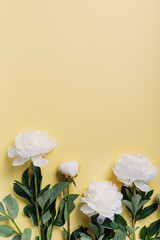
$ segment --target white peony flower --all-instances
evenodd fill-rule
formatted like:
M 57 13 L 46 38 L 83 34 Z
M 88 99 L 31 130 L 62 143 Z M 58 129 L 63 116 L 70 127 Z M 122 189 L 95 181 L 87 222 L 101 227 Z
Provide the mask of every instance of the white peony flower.
M 79 169 L 78 162 L 76 161 L 73 161 L 69 162 L 61 163 L 59 167 L 59 172 L 64 176 L 67 178 L 72 178 L 76 176 L 77 176 L 78 172 L 78 167 Z
M 144 154 L 125 154 L 119 158 L 119 161 L 115 163 L 115 167 L 113 169 L 114 174 L 117 176 L 117 179 L 125 184 L 125 186 L 131 186 L 134 184 L 139 189 L 144 192 L 149 191 L 149 186 L 147 185 L 148 181 L 157 177 L 158 176 L 158 172 L 156 168 L 151 163 Z
M 118 190 L 117 186 L 111 182 L 99 180 L 96 184 L 94 181 L 89 185 L 88 190 L 84 192 L 84 197 L 81 198 L 80 202 L 82 202 L 87 203 L 81 207 L 81 211 L 90 217 L 96 214 L 100 214 L 99 215 L 97 219 L 100 224 L 107 218 L 114 220 L 114 214 L 120 214 L 122 211 L 122 207 L 121 200 L 123 196 Z
M 48 134 L 45 130 L 40 133 L 41 132 L 37 130 L 33 132 L 23 132 L 17 135 L 15 139 L 15 144 L 14 146 L 10 146 L 8 150 L 8 156 L 11 158 L 15 158 L 13 162 L 13 166 L 18 166 L 23 164 L 31 159 L 33 162 L 34 166 L 41 167 L 47 164 L 48 162 L 44 157 L 46 152 L 47 153 L 49 152 L 57 146 L 55 144 L 56 142 L 54 138 L 50 138 L 49 139 Z

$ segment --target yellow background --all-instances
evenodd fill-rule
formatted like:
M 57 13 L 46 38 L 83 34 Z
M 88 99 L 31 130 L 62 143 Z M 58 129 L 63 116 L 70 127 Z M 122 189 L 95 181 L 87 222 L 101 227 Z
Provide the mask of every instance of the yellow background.
M 15 136 L 22 131 L 40 130 L 44 129 L 57 140 L 57 148 L 46 156 L 50 163 L 42 169 L 44 176 L 44 185 L 48 183 L 55 184 L 58 180 L 57 169 L 61 161 L 79 160 L 81 166 L 81 170 L 76 180 L 78 189 L 72 188 L 72 192 L 81 194 L 86 189 L 93 179 L 111 180 L 120 186 L 112 172 L 112 167 L 119 156 L 125 153 L 144 153 L 160 171 L 160 38 L 160 0 L 154 0 L 56 0 L 0 0 L 0 140 L 0 158 L 1 162 L 0 169 L 0 199 L 12 191 L 12 184 L 14 179 L 20 180 L 22 172 L 28 165 L 20 167 L 12 167 L 12 160 L 7 158 L 7 148 L 14 143 Z M 87 225 L 89 219 L 80 212 L 78 200 L 76 209 L 72 215 L 72 230 L 81 224 Z M 17 222 L 22 229 L 31 225 L 30 220 L 25 218 L 21 211 Z M 151 188 L 155 188 L 155 192 L 160 192 L 160 177 L 149 183 Z M 62 229 L 54 231 L 54 239 L 62 239 Z M 22 211 L 25 202 L 17 197 Z M 151 216 L 149 221 L 157 219 L 158 212 Z

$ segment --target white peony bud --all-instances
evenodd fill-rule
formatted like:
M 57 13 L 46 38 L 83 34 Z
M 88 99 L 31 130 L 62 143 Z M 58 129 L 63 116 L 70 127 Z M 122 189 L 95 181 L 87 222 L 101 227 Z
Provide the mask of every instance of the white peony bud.
M 156 201 L 159 205 L 160 203 L 160 192 L 159 192 L 156 197 Z
M 64 177 L 68 178 L 72 178 L 77 176 L 78 172 L 78 167 L 79 169 L 78 162 L 79 161 L 72 161 L 70 162 L 66 162 L 64 163 L 62 162 L 59 167 L 59 171 Z

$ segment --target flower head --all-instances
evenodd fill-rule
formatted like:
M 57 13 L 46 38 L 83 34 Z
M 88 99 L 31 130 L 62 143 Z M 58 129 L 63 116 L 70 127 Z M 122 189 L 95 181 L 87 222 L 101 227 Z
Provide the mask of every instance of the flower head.
M 78 162 L 79 161 L 73 161 L 69 162 L 65 162 L 60 164 L 59 168 L 59 172 L 64 176 L 69 179 L 74 177 L 77 176 L 78 172 L 78 167 L 79 169 Z
M 156 168 L 151 163 L 144 154 L 125 154 L 119 158 L 119 161 L 115 163 L 115 167 L 113 169 L 114 174 L 117 176 L 117 179 L 125 184 L 125 186 L 131 186 L 134 184 L 140 190 L 145 192 L 149 190 L 149 186 L 147 185 L 148 181 L 157 177 L 158 176 L 158 172 Z
M 48 161 L 44 158 L 45 154 L 49 152 L 57 146 L 55 144 L 56 142 L 54 138 L 50 138 L 49 139 L 48 134 L 45 130 L 40 133 L 41 132 L 37 130 L 33 132 L 23 132 L 17 135 L 15 139 L 15 143 L 14 146 L 10 146 L 8 150 L 8 156 L 11 158 L 15 158 L 13 162 L 13 166 L 18 166 L 23 164 L 27 161 L 32 160 L 34 165 L 38 167 L 42 167 L 48 163 Z
M 100 214 L 99 215 L 97 219 L 99 223 L 103 223 L 106 217 L 112 220 L 114 219 L 114 214 L 120 214 L 122 211 L 122 207 L 121 200 L 123 196 L 118 190 L 117 186 L 111 182 L 99 180 L 96 184 L 94 181 L 89 185 L 88 190 L 84 192 L 84 197 L 82 197 L 80 201 L 86 203 L 86 204 L 81 207 L 81 211 L 90 217 L 96 214 Z

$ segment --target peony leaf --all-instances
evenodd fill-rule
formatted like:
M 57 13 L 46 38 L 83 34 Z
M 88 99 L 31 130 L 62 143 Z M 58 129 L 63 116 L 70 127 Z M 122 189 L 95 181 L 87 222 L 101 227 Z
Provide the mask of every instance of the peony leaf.
M 94 233 L 97 238 L 99 237 L 99 231 L 98 227 L 94 224 L 91 223 L 89 224 L 93 230 Z
M 52 216 L 49 210 L 46 212 L 45 213 L 43 216 L 42 221 L 44 225 L 52 218 Z
M 160 220 L 158 220 L 154 222 L 150 224 L 150 225 L 147 229 L 147 234 L 148 238 L 149 238 L 155 235 L 158 231 L 160 227 Z
M 147 235 L 147 229 L 145 225 L 141 230 L 140 233 L 140 239 L 145 240 Z
M 146 207 L 141 211 L 139 216 L 137 220 L 143 219 L 147 217 L 153 213 L 153 212 L 157 210 L 158 206 L 158 203 L 154 203 L 154 204 L 149 205 L 151 206 Z
M 149 191 L 146 195 L 145 198 L 146 199 L 150 199 L 150 198 L 153 194 L 154 190 Z
M 26 186 L 17 181 L 14 182 L 26 193 L 30 198 L 31 196 L 30 192 Z
M 18 216 L 19 208 L 17 200 L 10 194 L 4 198 L 3 201 L 4 202 L 7 209 L 7 211 L 9 215 L 11 218 L 12 219 L 14 219 Z
M 126 238 L 126 234 L 120 230 L 117 230 L 114 237 L 114 240 L 125 240 Z
M 53 188 L 46 191 L 41 195 L 43 196 L 37 197 L 39 198 L 37 200 L 39 205 L 43 210 L 45 206 L 48 201 L 50 202 L 47 205 L 48 208 L 50 205 L 57 197 L 70 183 L 71 182 L 60 182 L 62 183 L 57 183 Z
M 52 224 L 50 224 L 47 230 L 47 239 L 50 239 L 51 237 L 52 228 Z
M 6 215 L 6 211 L 5 210 L 2 202 L 0 200 L 0 212 L 4 214 L 5 215 Z
M 3 238 L 7 238 L 11 236 L 16 233 L 17 233 L 14 229 L 7 225 L 0 225 L 0 236 L 5 237 Z
M 138 194 L 136 195 L 131 198 L 131 199 L 133 210 L 133 212 L 132 212 L 134 216 L 135 216 L 139 208 L 139 204 L 141 200 L 141 196 Z
M 22 181 L 24 185 L 28 190 L 29 187 L 29 173 L 28 175 L 29 168 L 27 168 L 24 172 L 22 176 Z
M 8 216 L 4 216 L 0 215 L 0 222 L 3 221 L 5 221 L 9 219 L 9 217 Z
M 81 233 L 80 231 L 81 240 L 92 240 L 94 239 L 90 236 L 84 233 Z
M 30 240 L 31 238 L 32 232 L 30 228 L 26 228 L 26 230 L 25 228 L 22 234 L 22 240 Z
M 63 231 L 65 240 L 69 240 L 67 239 L 69 238 L 67 230 L 64 228 L 63 227 Z
M 103 227 L 109 229 L 117 230 L 118 228 L 115 223 L 108 218 L 106 218 L 102 224 Z
M 36 207 L 30 204 L 29 204 L 25 206 L 23 210 L 24 214 L 28 217 L 32 219 L 34 226 L 38 226 L 38 224 L 36 212 Z
M 21 235 L 20 234 L 16 234 L 12 239 L 13 240 L 21 240 Z
M 123 200 L 123 202 L 129 210 L 133 213 L 134 212 L 133 207 L 131 202 L 127 200 Z
M 135 228 L 127 226 L 125 227 L 129 234 L 130 235 L 131 235 L 140 227 Z

